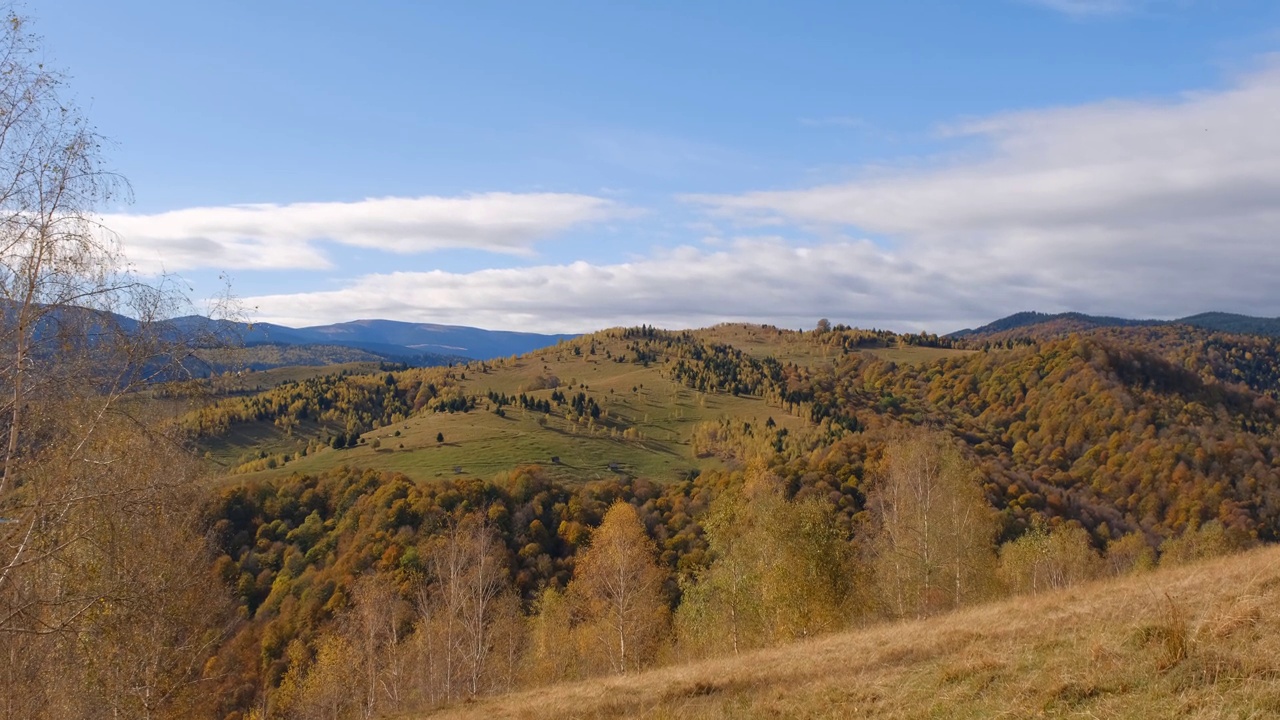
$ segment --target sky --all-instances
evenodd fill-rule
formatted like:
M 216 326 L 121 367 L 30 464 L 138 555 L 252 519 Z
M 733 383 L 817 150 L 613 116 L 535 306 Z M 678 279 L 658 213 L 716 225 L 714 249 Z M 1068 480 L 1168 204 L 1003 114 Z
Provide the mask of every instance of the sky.
M 250 319 L 300 326 L 373 318 L 547 332 L 578 332 L 643 323 L 677 329 L 737 320 L 811 329 L 820 317 L 861 327 L 952 332 L 1026 309 L 1169 319 L 1210 310 L 1280 316 L 1280 4 L 1272 0 L 989 0 L 632 2 L 287 2 L 161 3 L 149 1 L 50 0 L 20 7 L 42 39 L 46 62 L 67 72 L 72 97 L 108 143 L 104 162 L 130 181 L 133 199 L 100 210 L 139 273 L 180 278 L 195 299 L 220 294 L 224 276 Z

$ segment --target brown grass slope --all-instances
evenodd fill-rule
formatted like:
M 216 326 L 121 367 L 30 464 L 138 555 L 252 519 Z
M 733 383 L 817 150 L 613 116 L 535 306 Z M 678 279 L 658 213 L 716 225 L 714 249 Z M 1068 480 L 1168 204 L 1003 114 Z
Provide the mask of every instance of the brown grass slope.
M 946 616 L 881 625 L 742 656 L 666 667 L 645 673 L 547 687 L 447 709 L 431 717 L 484 718 L 912 718 L 1069 717 L 1098 718 L 1259 718 L 1280 716 L 1280 547 L 1269 547 L 1233 557 L 993 603 Z

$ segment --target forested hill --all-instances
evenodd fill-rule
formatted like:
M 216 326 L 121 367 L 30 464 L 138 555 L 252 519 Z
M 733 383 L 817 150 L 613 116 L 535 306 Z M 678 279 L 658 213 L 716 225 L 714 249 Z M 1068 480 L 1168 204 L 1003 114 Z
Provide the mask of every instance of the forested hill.
M 1053 314 L 1028 311 L 1011 315 L 975 329 L 965 329 L 952 333 L 947 337 L 956 338 L 982 339 L 1020 337 L 1047 337 L 1107 327 L 1151 327 L 1171 325 L 1184 325 L 1212 331 L 1236 334 L 1271 336 L 1280 336 L 1280 318 L 1266 318 L 1219 312 L 1208 312 L 1168 321 L 1149 319 L 1133 319 L 1105 316 L 1093 316 L 1075 312 Z
M 975 329 L 968 328 L 951 333 L 948 337 L 959 338 L 982 337 L 1019 329 L 1041 326 L 1049 326 L 1055 331 L 1074 332 L 1102 327 L 1125 327 L 1163 324 L 1160 320 L 1138 320 L 1104 316 L 1095 316 L 1074 312 L 1052 314 L 1033 311 L 1024 311 L 1007 316 Z
M 633 547 L 653 542 L 652 626 L 637 662 L 651 663 L 668 637 L 683 654 L 729 653 L 728 642 L 752 648 L 883 618 L 929 614 L 1011 591 L 1048 587 L 1280 540 L 1280 341 L 1173 326 L 1104 328 L 1065 337 L 956 350 L 943 338 L 834 327 L 804 333 L 736 324 L 683 333 L 644 327 L 602 331 L 521 357 L 455 367 L 310 377 L 255 396 L 225 399 L 185 418 L 190 428 L 214 444 L 275 431 L 278 444 L 220 485 L 206 515 L 221 577 L 245 619 L 217 659 L 217 700 L 226 711 L 251 702 L 318 702 L 348 660 L 335 649 L 367 607 L 396 607 L 404 623 L 385 632 L 447 632 L 442 562 L 464 519 L 484 524 L 508 606 L 494 623 L 494 651 L 475 690 L 461 690 L 446 676 L 407 680 L 427 697 L 382 708 L 428 706 L 524 684 L 590 676 L 610 667 L 591 638 L 593 602 L 580 596 L 588 554 L 615 502 L 634 507 Z M 940 572 L 931 565 L 906 601 L 890 567 L 888 486 L 913 475 L 913 457 L 941 467 L 937 532 L 957 533 L 956 518 L 966 517 L 965 557 Z M 421 646 L 386 635 L 379 651 L 388 673 L 400 651 L 445 657 L 451 647 L 437 635 L 418 635 Z M 720 624 L 741 598 L 752 598 L 752 619 L 732 634 Z
M 988 499 L 1002 514 L 1007 538 L 1042 520 L 1071 520 L 1096 533 L 1098 540 L 1139 529 L 1155 541 L 1214 518 L 1248 537 L 1275 538 L 1280 521 L 1280 439 L 1276 433 L 1280 392 L 1280 339 L 1212 333 L 1185 326 L 1104 328 L 1063 338 L 982 344 L 976 352 L 930 347 L 943 339 L 847 329 L 803 333 L 738 325 L 680 334 L 645 328 L 604 331 L 520 358 L 453 368 L 311 378 L 250 397 L 231 398 L 193 413 L 184 421 L 215 450 L 236 432 L 262 443 L 262 432 L 235 429 L 260 426 L 276 434 L 272 452 L 250 454 L 234 463 L 248 469 L 320 471 L 343 462 L 396 470 L 427 479 L 451 468 L 505 470 L 558 457 L 550 472 L 563 479 L 584 479 L 619 472 L 662 482 L 762 455 L 797 487 L 814 482 L 849 495 L 844 506 L 855 515 L 867 490 L 865 473 L 886 437 L 907 428 L 939 428 L 964 443 L 982 472 Z M 436 434 L 475 444 L 438 444 Z
M 1176 322 L 1206 329 L 1231 333 L 1276 336 L 1280 336 L 1280 318 L 1265 318 L 1218 312 L 1209 312 L 1182 318 Z

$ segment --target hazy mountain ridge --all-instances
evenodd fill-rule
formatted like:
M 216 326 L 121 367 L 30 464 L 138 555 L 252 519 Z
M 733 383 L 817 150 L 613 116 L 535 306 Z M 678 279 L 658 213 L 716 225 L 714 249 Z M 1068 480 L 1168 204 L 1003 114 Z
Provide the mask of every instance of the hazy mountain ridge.
M 460 357 L 481 360 L 521 354 L 578 336 L 570 334 L 549 334 L 488 330 L 474 327 L 418 323 L 373 319 L 298 328 L 268 323 L 254 323 L 214 320 L 200 316 L 188 316 L 168 321 L 176 327 L 190 331 L 212 332 L 234 342 L 249 345 L 266 343 L 292 345 L 320 345 L 353 347 L 391 358 L 413 358 L 426 354 Z
M 1075 312 L 1069 312 L 1052 314 L 1033 311 L 1024 311 L 1010 315 L 977 328 L 967 328 L 951 333 L 945 337 L 962 339 L 985 337 L 1030 328 L 1040 328 L 1043 334 L 1064 334 L 1105 327 L 1153 327 L 1173 325 L 1186 325 L 1212 331 L 1251 335 L 1280 336 L 1280 318 L 1268 318 L 1221 312 L 1206 312 L 1173 320 L 1135 319 L 1107 316 L 1096 316 Z
M 409 323 L 383 320 L 366 320 L 296 329 L 270 323 L 253 323 L 191 315 L 162 319 L 141 320 L 119 313 L 85 307 L 67 307 L 51 310 L 40 317 L 32 336 L 55 351 L 58 346 L 57 337 L 73 325 L 81 329 L 84 343 L 106 343 L 114 336 L 147 337 L 170 346 L 168 351 L 186 353 L 185 370 L 196 375 L 242 369 L 262 369 L 292 365 L 324 365 L 354 362 L 388 362 L 419 366 L 447 365 L 527 353 L 577 336 L 487 330 L 474 327 Z M 0 300 L 0 320 L 8 321 L 15 308 Z

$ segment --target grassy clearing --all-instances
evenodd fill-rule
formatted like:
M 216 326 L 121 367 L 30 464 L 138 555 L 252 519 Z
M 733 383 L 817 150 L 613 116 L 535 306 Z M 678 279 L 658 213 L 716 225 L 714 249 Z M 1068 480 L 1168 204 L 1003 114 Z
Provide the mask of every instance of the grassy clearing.
M 941 617 L 883 625 L 737 657 L 672 666 L 634 675 L 546 687 L 447 709 L 431 717 L 494 718 L 931 718 L 1052 717 L 1111 718 L 1266 718 L 1280 713 L 1280 550 L 1274 546 L 1232 557 L 1034 596 L 1016 598 Z
M 697 424 L 727 419 L 759 426 L 772 417 L 777 425 L 795 431 L 807 423 L 757 398 L 698 392 L 663 377 L 658 366 L 615 361 L 629 355 L 627 340 L 601 337 L 569 341 L 525 356 L 459 367 L 457 385 L 463 394 L 484 397 L 490 392 L 513 396 L 524 393 L 535 399 L 549 399 L 553 386 L 568 396 L 584 391 L 604 410 L 601 419 L 591 424 L 576 423 L 555 412 L 549 415 L 507 406 L 500 418 L 491 404 L 466 413 L 428 413 L 364 434 L 364 445 L 342 450 L 324 449 L 276 468 L 238 477 L 270 478 L 293 472 L 321 472 L 343 464 L 397 472 L 422 480 L 462 474 L 487 478 L 521 464 L 540 464 L 562 480 L 587 481 L 621 473 L 665 482 L 683 477 L 691 470 L 717 467 L 720 460 L 694 456 L 691 439 Z M 760 326 L 735 324 L 695 331 L 707 341 L 732 344 L 748 353 L 809 365 L 832 362 L 835 352 L 794 333 Z M 305 444 L 299 437 L 321 437 L 335 430 L 303 425 L 291 437 L 273 427 L 239 429 L 207 445 L 212 459 L 231 468 L 253 453 L 294 454 Z M 305 378 L 319 373 L 363 369 L 358 365 L 323 368 L 283 368 L 219 380 L 224 383 L 246 383 L 245 388 Z M 866 349 L 862 351 L 902 363 L 919 363 L 964 352 L 920 347 Z M 639 437 L 622 437 L 623 431 L 633 428 Z M 437 433 L 444 433 L 445 443 L 436 442 Z
M 625 353 L 625 344 L 598 342 L 596 354 L 575 355 L 569 343 L 530 355 L 489 365 L 486 373 L 478 363 L 459 369 L 458 385 L 464 394 L 485 397 L 490 391 L 511 396 L 524 392 L 535 399 L 549 399 L 552 388 L 532 390 L 553 376 L 567 397 L 583 391 L 596 400 L 604 413 L 594 424 L 577 423 L 556 412 L 547 415 L 513 406 L 504 407 L 505 417 L 499 417 L 487 403 L 467 413 L 426 413 L 364 434 L 364 445 L 341 450 L 327 448 L 274 469 L 236 477 L 267 478 L 297 472 L 317 473 L 343 464 L 399 472 L 421 480 L 461 474 L 486 478 L 522 464 L 540 464 L 561 480 L 584 481 L 624 474 L 665 482 L 682 478 L 692 469 L 719 467 L 718 459 L 695 457 L 691 441 L 696 425 L 725 418 L 761 426 L 771 417 L 778 426 L 796 430 L 806 422 L 756 398 L 698 392 L 662 377 L 658 367 L 615 362 L 604 355 Z M 295 450 L 298 442 L 272 427 L 233 435 L 211 444 L 211 455 L 226 464 L 250 449 L 271 453 Z M 639 437 L 625 438 L 622 432 L 632 427 Z
M 781 361 L 811 367 L 830 363 L 840 357 L 842 353 L 825 346 L 810 331 L 800 335 L 795 331 L 748 324 L 727 324 L 696 331 L 695 335 L 709 341 L 731 345 L 756 358 L 773 357 Z M 902 364 L 920 364 L 943 358 L 968 354 L 975 351 L 913 346 L 864 347 L 857 351 Z
M 820 363 L 829 363 L 841 354 L 811 342 L 811 334 L 801 335 L 794 330 L 781 329 L 758 325 L 732 323 L 694 331 L 695 335 L 706 341 L 730 345 L 755 358 L 772 357 L 782 362 L 789 362 L 804 366 L 813 366 Z
M 260 392 L 286 382 L 298 382 L 314 377 L 345 372 L 352 374 L 361 374 L 379 372 L 382 362 L 351 362 L 331 365 L 313 365 L 280 367 L 262 370 L 244 370 L 239 372 L 215 376 L 212 381 L 214 391 L 221 394 L 243 394 Z
M 943 358 L 967 355 L 976 351 L 968 350 L 924 347 L 916 346 L 901 346 L 897 347 L 872 348 L 859 351 L 884 359 L 901 364 L 921 364 Z
M 678 443 L 621 440 L 597 433 L 553 416 L 544 427 L 537 422 L 538 413 L 516 411 L 503 418 L 489 412 L 428 414 L 410 419 L 400 425 L 381 428 L 364 435 L 365 444 L 342 450 L 326 448 L 277 469 L 240 477 L 266 477 L 294 472 L 320 472 L 343 464 L 399 472 L 420 480 L 460 474 L 487 477 L 523 464 L 545 465 L 553 475 L 576 480 L 599 479 L 618 472 L 660 480 L 674 480 L 693 467 L 705 467 Z M 444 442 L 437 441 L 438 433 L 444 436 Z M 381 447 L 372 448 L 375 438 Z
M 279 428 L 269 423 L 236 424 L 227 433 L 219 437 L 206 439 L 202 445 L 206 458 L 229 471 L 260 453 L 266 456 L 299 453 L 307 444 L 306 437 L 314 437 L 333 430 L 311 421 L 304 421 L 298 425 L 293 434 L 287 434 Z

